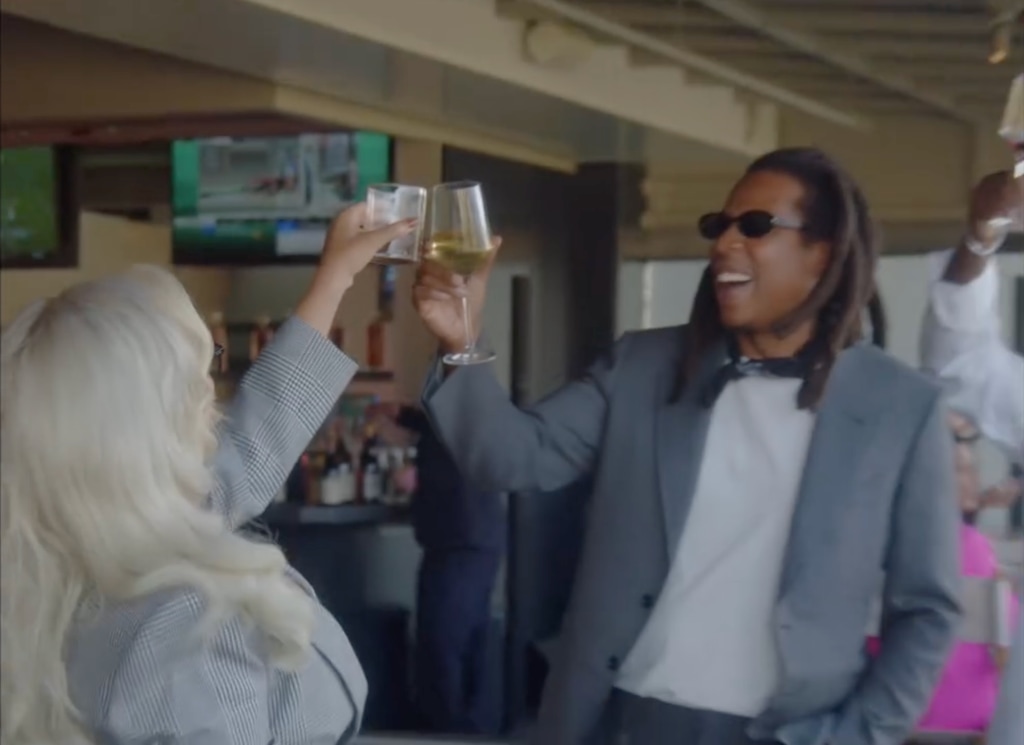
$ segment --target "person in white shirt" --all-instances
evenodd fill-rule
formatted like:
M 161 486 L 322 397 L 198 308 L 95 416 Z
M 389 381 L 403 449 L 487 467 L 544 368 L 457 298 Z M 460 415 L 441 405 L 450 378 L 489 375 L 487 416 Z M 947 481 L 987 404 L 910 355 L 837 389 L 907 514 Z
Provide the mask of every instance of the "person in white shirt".
M 984 177 L 971 194 L 967 232 L 956 249 L 933 256 L 935 274 L 922 330 L 921 351 L 923 369 L 937 376 L 948 389 L 950 407 L 971 417 L 984 435 L 999 445 L 1016 465 L 1024 465 L 1024 359 L 1004 344 L 998 310 L 999 277 L 992 257 L 1005 241 L 1005 234 L 992 233 L 991 219 L 1009 215 L 1024 206 L 1023 186 L 1004 171 Z M 1022 613 L 1001 688 L 1000 699 L 987 738 L 988 745 L 1019 745 L 1024 742 L 1024 617 Z
M 972 192 L 969 216 L 969 230 L 957 248 L 932 256 L 933 283 L 922 329 L 921 348 L 922 368 L 943 380 L 951 408 L 970 417 L 983 434 L 1001 447 L 1013 462 L 1024 465 L 1024 359 L 1004 343 L 998 309 L 999 276 L 992 257 L 1001 246 L 1005 236 L 993 235 L 988 225 L 992 218 L 1004 215 L 1021 206 L 1021 188 L 1006 172 L 986 176 Z

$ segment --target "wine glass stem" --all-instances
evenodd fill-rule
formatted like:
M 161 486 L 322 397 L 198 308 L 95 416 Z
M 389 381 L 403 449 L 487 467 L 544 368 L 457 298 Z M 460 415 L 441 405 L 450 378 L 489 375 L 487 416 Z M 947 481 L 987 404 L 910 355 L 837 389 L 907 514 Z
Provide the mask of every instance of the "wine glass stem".
M 470 317 L 470 308 L 468 294 L 462 295 L 462 311 L 465 335 L 465 352 L 470 353 L 474 352 L 475 340 L 473 336 Z

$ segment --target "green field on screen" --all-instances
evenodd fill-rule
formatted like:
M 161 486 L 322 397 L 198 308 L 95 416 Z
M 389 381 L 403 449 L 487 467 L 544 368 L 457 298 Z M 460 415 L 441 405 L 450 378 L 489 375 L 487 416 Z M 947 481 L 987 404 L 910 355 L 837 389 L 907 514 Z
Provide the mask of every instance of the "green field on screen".
M 0 248 L 4 257 L 46 257 L 59 249 L 59 234 L 56 193 L 56 173 L 54 151 L 47 147 L 7 149 L 0 151 Z

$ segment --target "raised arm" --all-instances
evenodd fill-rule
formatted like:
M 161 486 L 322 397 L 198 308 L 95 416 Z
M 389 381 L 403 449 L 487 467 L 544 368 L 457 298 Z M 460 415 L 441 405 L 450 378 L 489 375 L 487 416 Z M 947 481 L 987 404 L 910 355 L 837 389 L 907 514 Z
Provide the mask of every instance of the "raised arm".
M 242 380 L 218 432 L 218 449 L 213 462 L 215 482 L 211 499 L 215 509 L 226 517 L 233 528 L 261 514 L 284 483 L 301 454 L 324 421 L 359 367 L 323 335 L 300 318 L 294 316 L 285 323 Z
M 372 231 L 361 230 L 366 208 L 361 204 L 342 212 L 333 222 L 327 236 L 320 265 L 307 292 L 292 317 L 284 325 L 242 381 L 218 434 L 218 450 L 212 462 L 214 481 L 210 505 L 223 515 L 233 528 L 262 513 L 277 492 L 316 430 L 321 426 L 359 366 L 340 351 L 327 338 L 343 296 L 380 246 L 413 229 L 414 223 L 399 223 Z
M 615 373 L 615 361 L 628 341 L 628 336 L 616 347 L 616 352 L 595 364 L 582 379 L 570 383 L 528 410 L 516 408 L 498 382 L 490 364 L 456 370 L 444 380 L 442 370 L 436 369 L 427 383 L 423 402 L 438 434 L 445 443 L 466 479 L 482 491 L 553 491 L 576 481 L 590 472 L 602 441 L 610 387 Z
M 468 482 L 480 491 L 550 491 L 574 482 L 590 471 L 602 440 L 610 390 L 616 367 L 616 354 L 596 364 L 582 379 L 566 386 L 531 409 L 521 410 L 511 403 L 488 364 L 454 368 L 436 364 L 425 386 L 423 405 L 435 429 Z M 428 329 L 438 338 L 443 353 L 463 350 L 466 328 L 479 329 L 491 264 L 465 279 L 439 265 L 428 261 L 420 265 L 413 296 L 415 306 Z M 465 297 L 469 318 L 462 316 Z M 496 239 L 496 247 L 491 256 L 492 263 L 501 239 Z
M 950 405 L 973 418 L 984 435 L 1004 448 L 1015 462 L 1024 462 L 1024 384 L 1024 358 L 1012 351 L 1004 341 L 999 316 L 999 281 L 993 255 L 1002 238 L 988 234 L 985 227 L 990 219 L 1021 203 L 1020 187 L 1005 174 L 994 174 L 982 180 L 973 192 L 968 233 L 954 251 L 933 256 L 929 303 L 922 326 L 921 363 L 925 370 L 939 377 L 946 387 Z
M 987 740 L 988 745 L 1018 745 L 1024 741 L 1024 679 L 1024 613 L 1020 613 L 1018 617 L 1009 661 L 1004 671 L 996 711 L 989 729 Z
M 840 713 L 831 742 L 835 745 L 892 745 L 902 743 L 926 708 L 955 637 L 960 614 L 959 602 L 961 581 L 958 538 L 959 518 L 957 513 L 951 440 L 946 423 L 944 403 L 937 397 L 922 425 L 903 471 L 892 514 L 890 545 L 887 553 L 880 652 L 856 692 Z

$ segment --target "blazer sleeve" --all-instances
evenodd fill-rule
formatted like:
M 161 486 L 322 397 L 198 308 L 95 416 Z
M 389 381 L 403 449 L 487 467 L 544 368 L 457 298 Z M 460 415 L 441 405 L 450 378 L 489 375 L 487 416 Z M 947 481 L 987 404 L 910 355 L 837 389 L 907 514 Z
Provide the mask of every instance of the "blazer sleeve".
M 479 490 L 487 492 L 518 491 L 554 491 L 590 473 L 601 445 L 617 363 L 626 353 L 631 338 L 627 336 L 619 341 L 612 352 L 595 363 L 583 377 L 563 387 L 530 409 L 517 408 L 499 383 L 490 364 L 456 368 L 445 378 L 440 364 L 436 365 L 425 386 L 423 404 L 435 430 L 448 449 L 464 478 Z
M 226 625 L 206 644 L 198 639 L 198 626 L 202 605 L 198 595 L 190 593 L 160 607 L 139 629 L 120 665 L 112 685 L 110 704 L 99 734 L 100 742 L 122 745 L 155 745 L 159 743 L 187 743 L 191 745 L 268 745 L 272 741 L 268 705 L 268 671 L 257 651 L 251 647 L 237 625 Z
M 347 706 L 352 715 L 350 726 L 338 744 L 347 743 L 360 729 L 368 692 L 368 685 L 363 670 L 347 636 L 333 615 L 320 604 L 314 589 L 299 572 L 289 565 L 286 569 L 286 576 L 317 603 L 315 610 L 316 617 L 311 642 L 313 649 L 318 656 L 317 663 L 326 665 L 335 675 L 345 696 Z M 334 705 L 336 709 L 340 704 L 336 701 Z
M 945 420 L 946 405 L 937 394 L 910 451 L 895 499 L 887 554 L 881 634 L 881 650 L 858 689 L 840 713 L 831 743 L 838 745 L 896 745 L 903 742 L 926 709 L 953 644 L 960 617 L 961 575 L 958 537 L 960 524 L 956 500 L 951 438 Z
M 1017 620 L 1016 630 L 1009 662 L 1004 672 L 996 710 L 989 729 L 987 742 L 991 745 L 1018 745 L 1024 741 L 1024 707 L 1021 703 L 1024 699 L 1024 613 L 1020 613 Z
M 211 506 L 225 517 L 230 527 L 238 527 L 262 513 L 283 485 L 302 452 L 325 420 L 359 367 L 322 335 L 299 319 L 294 317 L 285 322 L 242 380 L 218 432 L 218 449 L 213 460 L 214 484 L 211 497 Z

